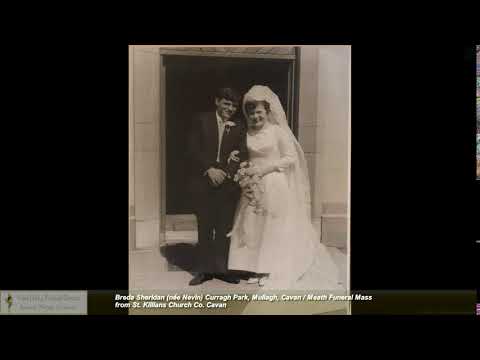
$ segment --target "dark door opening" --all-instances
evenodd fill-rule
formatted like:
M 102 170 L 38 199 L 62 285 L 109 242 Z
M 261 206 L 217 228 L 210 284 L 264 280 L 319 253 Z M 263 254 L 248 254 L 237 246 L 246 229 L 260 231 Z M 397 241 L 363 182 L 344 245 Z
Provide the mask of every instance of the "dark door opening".
M 185 156 L 187 134 L 194 114 L 200 112 L 215 111 L 214 95 L 217 88 L 226 86 L 235 88 L 243 95 L 254 85 L 267 85 L 278 95 L 287 114 L 291 113 L 291 103 L 292 91 L 291 76 L 293 69 L 293 60 L 228 58 L 210 57 L 177 56 L 165 56 L 166 93 L 166 215 L 193 213 L 189 197 L 185 193 L 190 168 Z M 244 121 L 241 109 L 236 113 Z M 290 125 L 292 120 L 290 116 L 288 120 Z

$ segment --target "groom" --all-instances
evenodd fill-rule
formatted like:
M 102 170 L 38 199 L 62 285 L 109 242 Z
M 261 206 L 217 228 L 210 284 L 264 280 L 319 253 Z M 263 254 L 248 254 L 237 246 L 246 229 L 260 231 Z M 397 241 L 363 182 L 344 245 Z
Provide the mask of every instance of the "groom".
M 233 119 L 239 106 L 240 98 L 236 91 L 230 88 L 220 88 L 215 95 L 215 111 L 201 114 L 193 119 L 189 139 L 189 158 L 191 162 L 192 174 L 190 184 L 190 190 L 198 225 L 198 253 L 196 261 L 196 267 L 197 275 L 190 281 L 189 285 L 198 285 L 215 277 L 227 282 L 238 284 L 240 280 L 228 272 L 228 258 L 230 239 L 226 236 L 232 227 L 235 211 L 240 195 L 240 187 L 232 180 L 240 163 L 247 160 L 248 154 L 246 147 L 245 127 L 241 121 Z

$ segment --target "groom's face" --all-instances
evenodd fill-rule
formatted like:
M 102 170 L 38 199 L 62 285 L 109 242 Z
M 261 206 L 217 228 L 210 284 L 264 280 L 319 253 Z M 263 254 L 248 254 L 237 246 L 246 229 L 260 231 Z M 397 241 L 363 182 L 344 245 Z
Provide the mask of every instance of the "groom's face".
M 216 98 L 215 101 L 217 108 L 217 112 L 221 118 L 225 121 L 228 121 L 235 113 L 239 105 L 230 100 L 224 99 L 225 98 L 220 99 Z

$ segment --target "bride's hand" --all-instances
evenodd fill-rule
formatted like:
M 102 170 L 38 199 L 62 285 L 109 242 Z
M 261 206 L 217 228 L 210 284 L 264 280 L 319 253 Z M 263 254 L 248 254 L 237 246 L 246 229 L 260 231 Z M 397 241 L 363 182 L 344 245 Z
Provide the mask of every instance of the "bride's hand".
M 277 166 L 273 165 L 266 165 L 258 169 L 257 175 L 260 177 L 264 177 L 265 175 L 278 171 Z
M 245 172 L 247 176 L 260 175 L 260 169 L 258 167 L 254 166 L 254 167 L 247 168 Z

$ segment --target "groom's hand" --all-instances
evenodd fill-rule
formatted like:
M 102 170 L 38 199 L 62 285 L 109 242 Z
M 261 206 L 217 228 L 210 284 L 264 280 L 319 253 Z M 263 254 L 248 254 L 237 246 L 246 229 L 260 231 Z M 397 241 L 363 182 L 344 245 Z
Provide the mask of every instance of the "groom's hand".
M 210 168 L 207 170 L 207 174 L 210 180 L 213 184 L 213 185 L 217 186 L 223 183 L 225 179 L 226 175 L 226 174 L 223 170 L 215 168 Z

